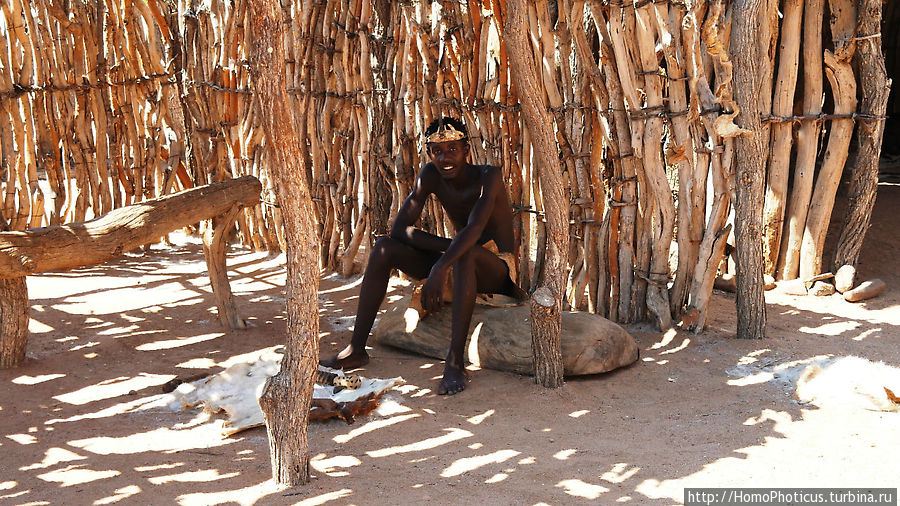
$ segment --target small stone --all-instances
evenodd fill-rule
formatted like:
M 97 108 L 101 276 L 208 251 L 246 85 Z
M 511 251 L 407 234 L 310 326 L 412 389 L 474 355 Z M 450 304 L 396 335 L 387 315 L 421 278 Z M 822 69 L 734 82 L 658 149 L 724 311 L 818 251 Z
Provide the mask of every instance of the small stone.
M 823 281 L 834 278 L 834 274 L 829 272 L 825 272 L 827 273 L 822 273 L 807 279 L 804 281 L 807 288 L 807 290 L 811 290 L 812 286 L 819 281 Z
M 803 280 L 797 279 L 786 281 L 781 284 L 782 289 L 785 294 L 792 295 L 807 295 L 807 290 L 805 284 Z
M 774 289 L 776 286 L 775 280 L 773 276 L 766 274 L 764 276 L 764 290 L 767 291 Z
M 857 287 L 844 293 L 844 299 L 850 302 L 857 302 L 869 299 L 877 296 L 884 292 L 886 288 L 886 284 L 881 280 L 876 278 L 862 283 Z
M 834 294 L 836 290 L 835 289 L 834 285 L 823 281 L 816 281 L 813 285 L 809 292 L 810 295 L 821 296 L 828 296 Z
M 855 267 L 851 265 L 844 265 L 840 267 L 835 275 L 835 289 L 842 294 L 852 289 L 854 285 L 856 273 Z

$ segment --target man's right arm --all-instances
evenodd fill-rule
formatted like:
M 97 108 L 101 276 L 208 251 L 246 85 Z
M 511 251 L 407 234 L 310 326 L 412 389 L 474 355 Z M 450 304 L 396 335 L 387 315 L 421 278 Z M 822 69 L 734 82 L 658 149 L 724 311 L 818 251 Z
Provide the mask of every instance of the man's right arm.
M 429 162 L 422 170 L 416 180 L 412 191 L 401 206 L 393 222 L 390 234 L 391 238 L 408 245 L 425 251 L 444 252 L 449 246 L 452 240 L 432 234 L 416 228 L 415 224 L 421 216 L 428 197 L 432 192 L 432 186 L 437 181 L 433 178 L 440 176 L 434 172 L 434 166 Z

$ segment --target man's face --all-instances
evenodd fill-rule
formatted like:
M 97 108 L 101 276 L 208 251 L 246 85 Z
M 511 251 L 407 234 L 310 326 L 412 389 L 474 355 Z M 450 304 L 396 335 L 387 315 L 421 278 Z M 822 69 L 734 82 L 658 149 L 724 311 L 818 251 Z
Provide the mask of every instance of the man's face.
M 462 140 L 433 143 L 427 143 L 427 151 L 442 177 L 446 179 L 453 179 L 462 172 L 466 165 L 466 160 L 469 153 L 469 146 L 466 141 Z

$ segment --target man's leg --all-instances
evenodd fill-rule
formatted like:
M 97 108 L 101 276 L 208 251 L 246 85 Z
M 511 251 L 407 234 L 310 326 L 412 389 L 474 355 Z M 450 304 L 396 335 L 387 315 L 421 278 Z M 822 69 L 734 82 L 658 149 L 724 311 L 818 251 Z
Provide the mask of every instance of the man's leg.
M 471 251 L 458 260 L 453 269 L 454 280 L 451 327 L 451 342 L 443 377 L 438 388 L 438 394 L 453 395 L 465 389 L 466 385 L 464 368 L 465 364 L 465 344 L 469 329 L 477 293 L 500 293 L 509 290 L 508 268 L 501 259 L 481 246 L 474 246 Z
M 320 361 L 323 366 L 340 369 L 358 367 L 367 364 L 370 358 L 364 349 L 379 308 L 385 296 L 392 269 L 396 268 L 418 279 L 424 279 L 441 254 L 416 249 L 388 237 L 383 237 L 377 240 L 370 255 L 360 290 L 357 314 L 350 344 L 332 359 Z

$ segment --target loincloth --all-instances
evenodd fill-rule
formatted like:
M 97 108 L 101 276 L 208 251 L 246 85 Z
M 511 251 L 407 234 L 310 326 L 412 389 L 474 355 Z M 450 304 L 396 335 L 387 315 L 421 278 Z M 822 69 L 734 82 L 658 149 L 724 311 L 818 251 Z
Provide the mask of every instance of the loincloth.
M 507 275 L 509 280 L 515 284 L 517 276 L 516 259 L 515 255 L 510 252 L 500 252 L 495 242 L 492 240 L 481 246 L 495 255 L 506 264 L 508 271 Z M 502 297 L 504 301 L 496 300 L 492 300 L 495 294 L 489 293 L 478 293 L 476 296 L 476 302 L 485 305 L 503 307 L 513 305 L 520 303 L 516 299 L 508 297 Z M 408 307 L 414 309 L 420 313 L 424 313 L 421 301 L 421 293 L 425 280 L 421 280 L 416 284 Z M 442 298 L 444 303 L 448 303 L 452 302 L 453 287 L 453 266 L 450 267 L 443 285 L 443 294 Z

